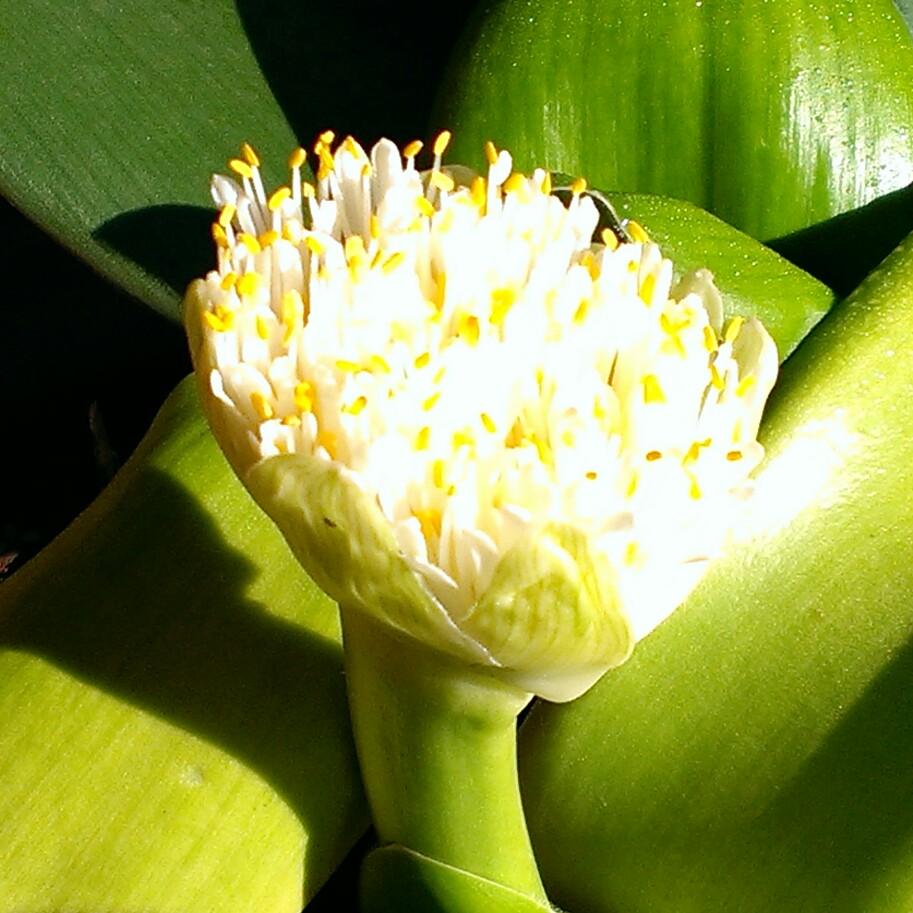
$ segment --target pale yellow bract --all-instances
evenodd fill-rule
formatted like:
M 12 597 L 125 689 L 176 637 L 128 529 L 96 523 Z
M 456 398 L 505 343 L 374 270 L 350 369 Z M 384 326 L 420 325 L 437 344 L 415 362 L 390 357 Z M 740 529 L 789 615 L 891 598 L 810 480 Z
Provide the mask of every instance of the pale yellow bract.
M 412 574 L 436 619 L 428 636 L 413 615 L 384 609 L 402 629 L 436 647 L 442 629 L 444 649 L 496 667 L 520 669 L 519 683 L 557 700 L 579 693 L 678 606 L 699 578 L 707 559 L 719 553 L 750 491 L 749 476 L 763 454 L 755 433 L 778 366 L 774 342 L 755 318 L 724 320 L 720 296 L 706 270 L 675 279 L 672 265 L 639 228 L 625 244 L 606 231 L 594 244 L 599 214 L 579 180 L 566 206 L 552 192 L 548 173 L 516 174 L 509 153 L 488 147 L 488 177 L 441 165 L 448 134 L 438 138 L 430 171 L 416 169 L 419 142 L 400 149 L 383 139 L 367 155 L 355 141 L 324 134 L 315 146 L 317 184 L 302 182 L 303 150 L 291 155 L 291 183 L 267 195 L 256 155 L 248 145 L 230 166 L 238 179 L 213 178 L 219 268 L 190 287 L 185 310 L 191 347 L 211 423 L 234 468 L 297 546 L 288 485 L 251 483 L 253 469 L 290 454 L 328 468 L 377 513 L 371 523 Z M 532 633 L 542 642 L 527 656 L 524 627 L 550 628 L 583 561 L 588 603 L 575 614 L 576 635 L 592 639 L 567 682 L 554 672 L 571 632 Z M 295 550 L 334 598 L 358 602 L 371 587 L 339 581 L 323 559 L 320 519 L 329 530 L 340 523 L 326 512 L 309 527 Z M 546 537 L 549 557 L 531 569 L 518 558 L 517 548 Z M 613 618 L 603 653 L 599 644 L 600 611 Z M 536 661 L 550 670 L 541 684 Z M 284 507 L 270 504 L 282 487 Z M 523 572 L 542 577 L 525 585 Z

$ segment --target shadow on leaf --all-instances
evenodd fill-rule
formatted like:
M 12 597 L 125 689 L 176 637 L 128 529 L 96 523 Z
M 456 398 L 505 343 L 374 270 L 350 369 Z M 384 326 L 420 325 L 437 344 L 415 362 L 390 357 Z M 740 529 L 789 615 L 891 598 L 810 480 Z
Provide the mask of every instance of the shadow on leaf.
M 177 300 L 181 299 L 188 284 L 195 278 L 203 275 L 215 266 L 211 227 L 216 214 L 215 210 L 191 205 L 164 204 L 123 212 L 105 222 L 93 231 L 93 238 L 120 253 L 166 284 L 175 294 Z
M 878 198 L 866 205 L 789 235 L 766 242 L 768 246 L 833 289 L 841 297 L 846 297 L 913 229 L 913 184 Z
M 101 499 L 52 546 L 4 585 L 0 633 L 0 648 L 40 656 L 71 675 L 217 746 L 265 780 L 301 821 L 308 836 L 303 873 L 307 885 L 321 884 L 367 825 L 349 726 L 340 648 L 329 639 L 271 613 L 247 594 L 262 570 L 226 541 L 202 502 L 167 473 L 143 466 L 124 484 L 116 480 Z M 300 585 L 285 565 L 268 570 L 283 573 L 275 587 L 300 598 L 314 591 Z M 90 852 L 91 830 L 79 852 Z M 231 796 L 225 796 L 226 814 L 230 814 Z

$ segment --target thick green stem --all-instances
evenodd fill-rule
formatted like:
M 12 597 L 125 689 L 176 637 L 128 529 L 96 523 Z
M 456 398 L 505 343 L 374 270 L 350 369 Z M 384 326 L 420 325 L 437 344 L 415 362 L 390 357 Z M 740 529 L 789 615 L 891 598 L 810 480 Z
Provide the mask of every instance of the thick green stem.
M 519 792 L 516 757 L 516 718 L 531 696 L 501 682 L 477 667 L 468 666 L 393 633 L 358 611 L 342 609 L 348 691 L 357 750 L 376 828 L 382 842 L 400 844 L 433 859 L 508 886 L 540 902 L 547 902 L 529 840 Z

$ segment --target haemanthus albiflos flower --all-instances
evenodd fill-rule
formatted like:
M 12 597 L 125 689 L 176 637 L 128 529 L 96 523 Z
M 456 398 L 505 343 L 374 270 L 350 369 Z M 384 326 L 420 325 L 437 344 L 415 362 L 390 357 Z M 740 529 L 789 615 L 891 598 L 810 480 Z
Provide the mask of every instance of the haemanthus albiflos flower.
M 750 488 L 749 476 L 763 454 L 755 435 L 777 368 L 775 345 L 757 319 L 725 318 L 719 293 L 705 269 L 675 278 L 672 264 L 636 225 L 627 244 L 606 228 L 594 241 L 600 214 L 578 180 L 566 206 L 552 192 L 548 172 L 516 173 L 509 154 L 488 145 L 488 177 L 441 165 L 447 133 L 435 142 L 433 167 L 422 173 L 415 164 L 420 142 L 400 149 L 383 139 L 367 154 L 355 141 L 324 134 L 316 145 L 316 182 L 302 181 L 303 149 L 291 155 L 291 183 L 267 195 L 256 155 L 248 145 L 231 165 L 236 178 L 216 177 L 218 268 L 190 286 L 185 316 L 204 403 L 217 437 L 241 478 L 281 529 L 306 569 L 341 604 L 365 611 L 426 644 L 490 669 L 525 690 L 563 701 L 581 693 L 679 605 L 724 544 Z

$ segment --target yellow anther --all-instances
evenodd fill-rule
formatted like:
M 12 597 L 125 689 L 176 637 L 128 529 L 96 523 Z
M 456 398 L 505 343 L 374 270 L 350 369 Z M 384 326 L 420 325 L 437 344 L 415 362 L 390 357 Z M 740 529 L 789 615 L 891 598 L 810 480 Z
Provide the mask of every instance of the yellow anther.
M 634 565 L 638 560 L 640 551 L 637 543 L 633 541 L 629 542 L 625 550 L 624 559 L 624 563 L 629 567 Z
M 381 270 L 384 274 L 388 274 L 392 272 L 401 264 L 406 260 L 406 253 L 403 251 L 395 251 L 386 258 L 381 265 Z
M 280 208 L 283 203 L 291 197 L 291 189 L 287 186 L 283 186 L 276 189 L 268 198 L 267 205 L 270 211 L 274 212 Z
M 480 419 L 485 430 L 489 433 L 494 434 L 497 429 L 495 423 L 488 413 L 484 412 L 480 414 Z
M 223 291 L 229 291 L 236 283 L 238 279 L 237 273 L 229 272 L 222 279 L 220 285 Z
M 435 139 L 433 145 L 433 150 L 435 157 L 442 156 L 450 142 L 452 135 L 451 131 L 443 130 Z
M 718 343 L 716 334 L 710 325 L 704 325 L 702 331 L 704 348 L 710 353 L 716 352 L 718 348 Z
M 389 374 L 391 370 L 390 366 L 386 360 L 381 356 L 377 354 L 372 354 L 369 358 L 369 366 L 373 372 L 381 374 Z
M 714 364 L 710 364 L 709 368 L 711 377 L 711 382 L 712 386 L 719 390 L 725 389 L 725 383 L 723 378 Z
M 572 322 L 579 325 L 585 321 L 589 306 L 589 299 L 582 299 L 576 309 L 572 318 Z
M 259 338 L 264 341 L 268 340 L 270 334 L 269 331 L 269 327 L 265 319 L 258 314 L 255 319 L 256 332 Z
M 484 151 L 488 162 L 490 166 L 494 166 L 497 162 L 498 158 L 498 150 L 492 141 L 489 140 L 484 143 Z
M 471 201 L 480 211 L 485 209 L 487 200 L 487 196 L 486 182 L 484 178 L 480 176 L 475 176 L 472 181 L 469 188 Z
M 304 181 L 306 182 L 302 182 L 302 194 L 305 199 L 312 199 L 316 197 L 316 191 L 314 185 L 309 182 Z
M 259 289 L 262 282 L 262 276 L 256 272 L 250 272 L 243 275 L 238 281 L 236 287 L 237 291 L 240 296 L 253 296 Z
M 222 208 L 219 213 L 218 220 L 218 224 L 224 228 L 227 228 L 231 223 L 236 213 L 236 205 L 227 202 Z
M 206 311 L 202 312 L 202 317 L 206 324 L 212 329 L 217 332 L 225 332 L 231 330 L 234 325 L 234 313 L 221 306 L 217 306 L 214 312 Z
M 305 244 L 308 250 L 313 254 L 319 256 L 323 255 L 326 249 L 324 244 L 314 235 L 308 235 L 305 239 Z
M 345 359 L 337 359 L 335 362 L 335 367 L 339 370 L 346 373 L 355 373 L 362 369 L 359 362 Z
M 280 302 L 281 306 L 281 317 L 283 324 L 289 327 L 302 320 L 303 315 L 303 301 L 300 294 L 297 290 L 290 290 L 282 295 Z
M 446 295 L 447 279 L 446 273 L 442 272 L 435 278 L 435 287 L 432 302 L 438 317 L 443 309 Z
M 756 385 L 757 381 L 756 375 L 752 374 L 741 379 L 736 388 L 736 396 L 743 397 Z
M 551 172 L 544 172 L 540 188 L 542 194 L 547 196 L 551 194 L 552 190 L 552 177 Z
M 434 485 L 438 488 L 443 490 L 445 487 L 445 469 L 444 460 L 438 459 L 432 463 L 432 478 Z
M 421 140 L 416 139 L 406 144 L 403 150 L 403 156 L 408 159 L 412 159 L 416 157 L 422 149 L 424 144 Z
M 639 291 L 639 295 L 645 304 L 651 304 L 656 284 L 656 279 L 654 273 L 649 273 L 641 280 Z
M 426 398 L 422 404 L 422 409 L 425 411 L 430 411 L 438 401 L 441 396 L 440 390 Z
M 360 259 L 364 257 L 366 253 L 364 242 L 360 235 L 351 235 L 345 238 L 344 245 L 344 249 L 346 261 L 350 263 L 355 259 Z
M 441 171 L 437 170 L 432 170 L 430 177 L 430 183 L 439 190 L 445 192 L 450 192 L 454 189 L 455 185 L 453 178 Z
M 690 497 L 695 500 L 699 500 L 702 496 L 702 491 L 696 479 L 689 474 L 690 481 L 689 492 Z
M 372 212 L 369 221 L 369 234 L 372 239 L 376 240 L 380 234 L 380 223 L 375 213 Z
M 433 204 L 423 195 L 416 198 L 416 207 L 421 214 L 428 218 L 433 217 L 435 210 Z
M 440 384 L 443 377 L 446 372 L 446 365 L 441 365 L 435 373 L 432 380 L 435 385 Z
M 441 512 L 433 509 L 413 509 L 412 513 L 419 523 L 423 537 L 428 541 L 440 536 L 441 528 Z
M 567 447 L 573 447 L 575 444 L 575 436 L 572 430 L 567 429 L 561 433 L 561 443 Z
M 241 177 L 250 180 L 253 176 L 253 172 L 251 166 L 245 160 L 236 158 L 229 160 L 228 165 L 229 169 L 236 173 Z
M 700 444 L 697 442 L 693 442 L 684 455 L 682 459 L 682 465 L 688 465 L 694 462 L 698 459 L 700 452 Z
M 633 241 L 641 243 L 646 243 L 650 241 L 650 236 L 643 227 L 637 222 L 633 220 L 629 220 L 626 225 L 627 232 Z
M 335 139 L 335 135 L 334 131 L 330 130 L 326 130 L 319 135 L 319 144 L 327 146 L 331 145 Z
M 346 407 L 346 411 L 353 416 L 359 415 L 365 407 L 367 403 L 367 397 L 363 395 L 358 397 L 350 404 Z
M 288 159 L 288 167 L 291 169 L 299 169 L 306 163 L 307 153 L 304 148 L 299 147 L 291 153 Z
M 738 336 L 744 322 L 743 317 L 737 316 L 730 321 L 725 330 L 724 338 L 726 342 L 733 343 Z
M 452 439 L 452 447 L 454 451 L 459 450 L 460 447 L 465 446 L 473 447 L 475 444 L 475 439 L 468 431 L 459 430 L 454 432 Z
M 505 193 L 511 192 L 518 193 L 527 188 L 527 180 L 525 175 L 520 172 L 513 172 L 503 183 L 502 188 Z
M 592 470 L 585 473 L 585 478 L 591 481 L 595 481 L 598 477 L 598 473 Z
M 736 462 L 742 459 L 744 455 L 742 451 L 738 449 L 734 449 L 726 452 L 726 459 L 731 462 Z
M 347 135 L 342 142 L 342 148 L 355 158 L 362 159 L 366 158 L 364 151 L 354 138 L 350 135 Z
M 649 450 L 645 455 L 645 459 L 649 462 L 654 462 L 662 458 L 662 453 L 657 450 Z
M 262 248 L 258 240 L 258 239 L 246 232 L 242 232 L 237 235 L 238 242 L 244 245 L 252 255 L 256 255 L 262 252 Z
M 579 196 L 585 192 L 587 188 L 587 181 L 582 177 L 578 177 L 571 182 L 571 191 L 574 196 Z
M 424 368 L 430 361 L 430 353 L 426 351 L 420 354 L 415 358 L 414 362 L 414 366 L 418 369 Z
M 608 251 L 615 251 L 620 245 L 620 241 L 617 235 L 610 228 L 606 227 L 601 231 L 601 239 L 603 244 Z
M 241 153 L 244 160 L 251 168 L 257 168 L 260 166 L 261 162 L 259 157 L 253 148 L 248 142 L 243 142 L 241 148 Z
M 637 489 L 639 478 L 636 472 L 633 472 L 629 481 L 626 491 L 626 497 L 630 498 L 633 497 Z M 660 456 L 657 452 L 657 459 Z
M 492 291 L 491 298 L 491 311 L 489 319 L 492 325 L 498 326 L 502 324 L 505 318 L 507 313 L 516 301 L 516 293 L 511 289 L 507 288 L 503 288 Z
M 317 433 L 316 445 L 326 450 L 331 459 L 336 459 L 337 441 L 336 435 L 331 431 L 327 429 L 322 429 Z
M 644 402 L 649 404 L 654 403 L 662 403 L 666 401 L 666 398 L 658 379 L 655 374 L 646 374 L 642 379 Z
M 217 221 L 211 225 L 211 232 L 214 242 L 221 248 L 225 248 L 229 247 L 228 239 L 224 229 Z
M 266 249 L 281 238 L 281 235 L 279 231 L 272 229 L 260 234 L 257 239 L 262 249 Z
M 423 426 L 418 432 L 414 444 L 414 449 L 417 451 L 422 451 L 427 449 L 429 445 L 431 430 L 429 426 Z
M 532 434 L 529 438 L 530 441 L 536 448 L 539 460 L 546 466 L 553 466 L 553 454 L 550 446 L 547 440 L 536 434 Z
M 333 155 L 329 148 L 325 146 L 320 146 L 315 149 L 319 159 L 318 178 L 323 179 L 334 170 L 335 164 Z
M 480 335 L 480 330 L 478 318 L 474 315 L 468 315 L 462 314 L 458 321 L 458 336 L 465 342 L 471 346 L 474 346 L 478 343 Z
M 256 413 L 262 421 L 267 421 L 271 419 L 275 416 L 275 412 L 271 403 L 268 398 L 258 391 L 255 391 L 250 394 L 250 401 Z
M 303 413 L 310 413 L 313 409 L 314 402 L 313 389 L 313 385 L 307 381 L 302 381 L 295 385 L 293 393 L 295 406 Z
M 281 420 L 281 424 L 288 427 L 301 427 L 302 423 L 300 417 L 296 415 L 286 415 Z

